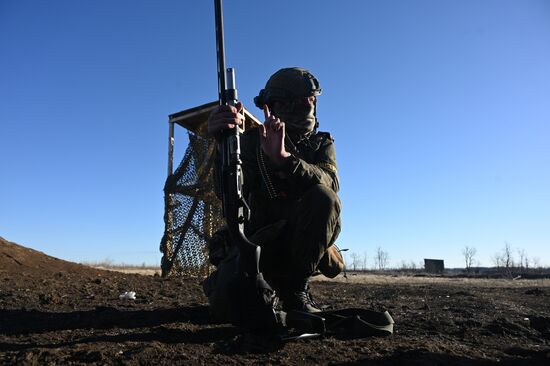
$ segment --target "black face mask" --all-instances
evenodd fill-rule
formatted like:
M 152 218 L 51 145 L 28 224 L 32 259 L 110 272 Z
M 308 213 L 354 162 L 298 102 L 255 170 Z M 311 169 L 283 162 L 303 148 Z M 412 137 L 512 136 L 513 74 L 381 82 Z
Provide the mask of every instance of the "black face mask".
M 285 123 L 286 131 L 292 136 L 300 137 L 305 136 L 312 132 L 315 128 L 316 124 L 315 109 L 315 104 L 304 101 L 292 101 L 286 102 L 282 102 L 274 103 L 272 109 L 273 114 L 283 122 Z

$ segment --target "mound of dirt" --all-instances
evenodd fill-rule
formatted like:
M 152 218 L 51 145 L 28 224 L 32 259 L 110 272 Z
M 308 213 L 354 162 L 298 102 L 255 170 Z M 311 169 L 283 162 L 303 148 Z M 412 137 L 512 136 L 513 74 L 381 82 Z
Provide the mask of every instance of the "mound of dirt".
M 21 246 L 0 237 L 0 273 L 19 275 L 25 275 L 33 277 L 42 277 L 59 272 L 67 272 L 78 273 L 82 275 L 86 273 L 91 274 L 97 274 L 97 271 L 87 266 L 82 265 L 66 261 L 53 257 L 47 255 L 41 252 Z
M 548 365 L 550 360 L 550 334 L 548 325 L 550 317 L 550 286 L 548 280 L 495 281 L 413 279 L 377 276 L 355 276 L 355 280 L 316 281 L 312 282 L 312 293 L 317 302 L 337 309 L 355 307 L 376 310 L 389 310 L 396 322 L 394 335 L 386 338 L 351 338 L 329 336 L 274 344 L 261 344 L 240 330 L 228 324 L 215 324 L 210 320 L 207 303 L 198 278 L 166 278 L 99 270 L 57 259 L 0 238 L 0 364 L 103 364 L 107 365 L 142 364 L 270 364 L 290 365 L 321 364 L 347 365 L 358 364 L 383 365 Z M 136 300 L 122 299 L 118 296 L 127 291 L 136 291 Z

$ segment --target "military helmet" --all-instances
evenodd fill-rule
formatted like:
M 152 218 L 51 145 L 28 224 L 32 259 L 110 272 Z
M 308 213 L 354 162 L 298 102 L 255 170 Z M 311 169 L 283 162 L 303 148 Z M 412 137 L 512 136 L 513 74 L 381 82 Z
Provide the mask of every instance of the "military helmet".
M 265 104 L 270 105 L 274 99 L 293 99 L 302 97 L 319 96 L 322 91 L 318 81 L 308 70 L 298 67 L 282 68 L 272 75 L 267 82 L 265 88 L 259 91 L 259 95 L 254 98 L 254 102 L 257 107 L 262 109 Z

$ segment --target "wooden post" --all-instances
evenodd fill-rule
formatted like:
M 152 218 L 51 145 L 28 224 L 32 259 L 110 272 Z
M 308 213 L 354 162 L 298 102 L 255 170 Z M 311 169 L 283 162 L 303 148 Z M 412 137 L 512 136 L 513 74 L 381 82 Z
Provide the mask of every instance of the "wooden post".
M 168 158 L 168 176 L 172 175 L 173 171 L 173 164 L 174 144 L 174 122 L 169 122 L 169 137 Z

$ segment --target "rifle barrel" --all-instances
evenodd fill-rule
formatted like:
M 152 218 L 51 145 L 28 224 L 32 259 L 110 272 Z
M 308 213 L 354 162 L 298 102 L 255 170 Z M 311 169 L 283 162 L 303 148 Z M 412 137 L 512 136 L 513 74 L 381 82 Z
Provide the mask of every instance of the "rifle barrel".
M 224 38 L 223 21 L 222 0 L 214 0 L 215 14 L 216 43 L 217 59 L 218 87 L 219 99 L 220 105 L 224 105 L 227 103 L 226 92 L 225 93 L 226 88 L 225 61 Z

